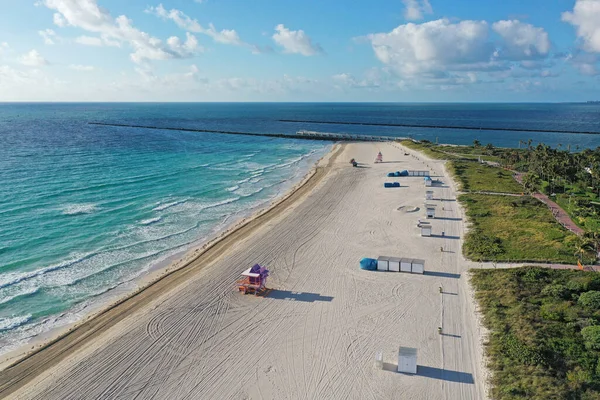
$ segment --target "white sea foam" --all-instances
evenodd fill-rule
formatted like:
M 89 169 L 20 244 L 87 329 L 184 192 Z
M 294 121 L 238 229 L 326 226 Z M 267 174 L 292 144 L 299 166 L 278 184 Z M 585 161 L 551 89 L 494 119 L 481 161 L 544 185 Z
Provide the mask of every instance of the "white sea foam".
M 161 221 L 162 217 L 154 217 L 156 218 L 145 219 L 147 220 L 143 220 L 139 223 L 142 225 L 150 225 L 158 222 Z
M 180 204 L 186 203 L 187 199 L 184 200 L 180 200 L 164 204 L 161 204 L 154 208 L 153 207 L 153 211 L 162 211 Z
M 229 198 L 218 202 L 202 204 L 199 209 L 199 211 L 202 210 L 208 209 L 232 203 L 240 199 L 240 197 L 232 197 L 234 198 Z
M 27 272 L 19 273 L 12 272 L 10 273 L 0 274 L 0 289 L 17 284 L 24 281 L 46 274 L 50 272 L 66 268 L 78 262 L 80 262 L 98 253 L 94 252 L 83 255 L 76 255 L 71 259 L 57 264 Z
M 8 296 L 0 298 L 0 304 L 8 303 L 9 302 L 16 298 L 23 296 L 27 296 L 36 293 L 39 289 L 39 287 L 35 286 L 32 287 L 24 290 L 23 291 L 8 295 Z
M 238 190 L 240 187 L 237 185 L 233 186 L 228 188 L 226 188 L 226 191 L 232 192 Z
M 62 208 L 62 213 L 65 215 L 71 215 L 88 214 L 94 212 L 98 208 L 96 204 L 89 203 L 87 204 L 71 204 L 67 205 Z
M 24 316 L 17 316 L 5 318 L 0 316 L 0 332 L 13 329 L 23 325 L 33 318 L 31 314 L 28 314 Z

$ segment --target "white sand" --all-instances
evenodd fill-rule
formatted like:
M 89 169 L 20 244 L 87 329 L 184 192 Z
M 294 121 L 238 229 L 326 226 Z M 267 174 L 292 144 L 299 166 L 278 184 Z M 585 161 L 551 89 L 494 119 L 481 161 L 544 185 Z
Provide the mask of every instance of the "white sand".
M 442 162 L 406 156 L 397 144 L 350 143 L 326 176 L 309 195 L 235 245 L 178 288 L 156 298 L 143 309 L 119 323 L 62 362 L 44 372 L 13 396 L 17 398 L 62 399 L 74 398 L 207 399 L 486 399 L 481 339 L 466 271 L 471 264 L 463 262 L 460 247 L 465 228 L 457 201 L 433 202 L 441 219 L 430 220 L 435 235 L 445 231 L 446 238 L 422 238 L 416 221 L 424 218 L 425 187 L 422 178 L 385 178 L 387 172 L 406 169 L 432 169 L 442 174 Z M 359 259 L 381 255 L 425 259 L 426 275 L 359 270 Z M 275 290 L 266 298 L 239 294 L 233 287 L 241 272 L 256 262 L 266 265 L 272 272 L 268 286 Z M 395 373 L 398 346 L 418 348 L 418 375 Z M 435 198 L 456 199 L 455 190 L 448 177 L 442 177 L 443 187 L 434 187 Z M 375 351 L 384 351 L 385 370 L 374 369 Z M 384 181 L 400 180 L 402 188 L 383 189 Z M 383 151 L 385 164 L 372 164 L 378 150 Z M 352 168 L 347 161 L 354 156 L 366 168 Z M 419 206 L 421 210 L 413 213 L 398 211 L 399 207 Z M 444 335 L 438 335 L 437 326 L 443 326 Z

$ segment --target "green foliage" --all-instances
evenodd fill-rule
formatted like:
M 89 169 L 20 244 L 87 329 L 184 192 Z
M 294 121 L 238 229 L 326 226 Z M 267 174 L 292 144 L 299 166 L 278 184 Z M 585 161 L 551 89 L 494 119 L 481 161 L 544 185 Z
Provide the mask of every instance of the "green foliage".
M 484 322 L 490 333 L 486 348 L 489 358 L 489 367 L 492 373 L 490 397 L 495 400 L 556 399 L 600 399 L 600 316 L 597 312 L 572 300 L 582 296 L 598 283 L 598 273 L 573 270 L 555 270 L 530 267 L 517 269 L 471 270 L 471 280 L 476 292 L 476 296 L 484 317 Z
M 478 160 L 480 156 L 482 160 L 489 161 L 497 161 L 500 159 L 496 155 L 482 154 L 481 148 L 474 148 L 470 146 L 461 146 L 437 145 L 425 140 L 419 142 L 415 142 L 410 140 L 406 140 L 401 142 L 402 145 L 408 148 L 420 151 L 429 157 L 434 159 L 453 160 Z M 494 150 L 494 154 L 507 150 L 503 149 L 501 150 Z
M 468 258 L 475 261 L 485 260 L 500 261 L 521 261 L 558 262 L 575 264 L 577 261 L 578 237 L 558 224 L 547 207 L 539 201 L 528 196 L 517 197 L 476 194 L 465 194 L 458 197 L 465 209 L 471 226 L 465 237 L 463 248 L 464 255 Z
M 585 342 L 585 346 L 589 349 L 600 350 L 600 326 L 596 325 L 586 327 L 581 330 L 581 334 Z
M 578 300 L 578 304 L 589 309 L 598 310 L 600 309 L 600 291 L 591 290 L 580 295 Z
M 545 287 L 541 292 L 542 296 L 549 297 L 556 300 L 568 298 L 570 292 L 568 288 L 564 285 L 560 284 L 550 284 Z
M 502 241 L 496 237 L 486 235 L 479 230 L 473 230 L 467 233 L 465 242 L 463 248 L 464 253 L 473 257 L 479 257 L 479 259 L 492 259 L 499 255 L 501 255 L 504 251 L 502 247 Z
M 480 191 L 504 193 L 523 193 L 523 188 L 513 177 L 511 172 L 500 168 L 472 161 L 451 161 L 448 166 L 449 170 L 458 180 L 463 191 Z

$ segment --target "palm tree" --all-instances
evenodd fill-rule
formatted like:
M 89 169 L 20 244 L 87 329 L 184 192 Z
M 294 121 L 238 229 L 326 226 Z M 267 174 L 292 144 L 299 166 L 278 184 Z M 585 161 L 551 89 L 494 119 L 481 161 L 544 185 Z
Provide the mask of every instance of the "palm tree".
M 481 142 L 479 140 L 475 139 L 474 141 L 473 139 L 473 146 L 476 148 L 481 146 Z
M 523 176 L 522 182 L 527 192 L 531 194 L 535 193 L 540 183 L 540 180 L 538 175 L 530 171 L 531 172 L 529 172 Z
M 584 236 L 579 237 L 576 243 L 576 249 L 575 254 L 583 264 L 584 256 L 590 259 L 595 260 L 596 256 L 596 246 L 593 240 L 588 237 Z

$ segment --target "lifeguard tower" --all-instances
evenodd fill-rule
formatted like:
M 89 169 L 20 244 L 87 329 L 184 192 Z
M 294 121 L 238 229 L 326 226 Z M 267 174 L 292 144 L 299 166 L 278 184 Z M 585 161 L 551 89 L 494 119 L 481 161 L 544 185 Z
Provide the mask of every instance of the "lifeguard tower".
M 375 163 L 382 163 L 383 161 L 382 157 L 382 153 L 380 152 L 379 151 L 375 160 Z
M 266 283 L 269 272 L 266 268 L 259 265 L 260 264 L 255 264 L 255 265 L 242 273 L 242 279 L 237 281 L 238 290 L 244 294 L 253 294 L 257 295 L 261 294 L 267 290 Z

